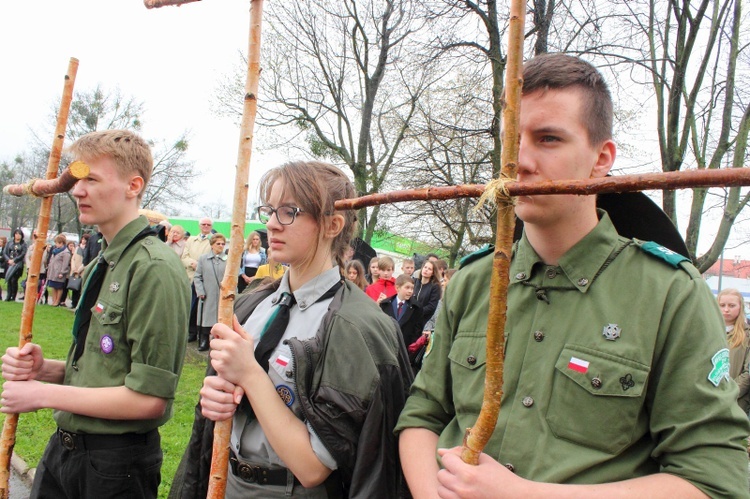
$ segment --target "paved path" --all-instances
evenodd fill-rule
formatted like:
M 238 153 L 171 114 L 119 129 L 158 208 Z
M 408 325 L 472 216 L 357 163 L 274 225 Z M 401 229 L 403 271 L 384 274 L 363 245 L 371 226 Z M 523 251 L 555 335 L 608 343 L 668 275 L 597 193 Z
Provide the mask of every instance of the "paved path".
M 9 485 L 9 495 L 10 499 L 28 499 L 30 494 L 30 486 L 25 482 L 27 481 L 21 479 L 16 472 L 15 469 L 11 468 L 11 475 Z

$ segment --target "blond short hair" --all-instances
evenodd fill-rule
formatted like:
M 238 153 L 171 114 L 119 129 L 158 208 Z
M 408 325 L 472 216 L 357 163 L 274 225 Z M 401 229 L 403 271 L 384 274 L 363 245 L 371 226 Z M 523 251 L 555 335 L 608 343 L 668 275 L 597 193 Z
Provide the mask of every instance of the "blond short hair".
M 153 158 L 149 144 L 140 136 L 130 130 L 114 129 L 88 133 L 81 137 L 68 148 L 68 152 L 73 155 L 74 159 L 86 162 L 94 161 L 100 158 L 110 158 L 114 163 L 121 177 L 127 177 L 134 174 L 141 177 L 144 182 L 143 188 L 139 194 L 138 199 L 141 199 L 151 177 L 153 169 Z

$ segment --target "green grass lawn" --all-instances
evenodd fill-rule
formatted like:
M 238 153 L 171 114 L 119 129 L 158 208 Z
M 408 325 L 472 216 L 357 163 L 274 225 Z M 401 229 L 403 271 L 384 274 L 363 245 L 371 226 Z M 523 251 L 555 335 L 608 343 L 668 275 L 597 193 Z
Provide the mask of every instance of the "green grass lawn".
M 175 472 L 189 438 L 192 427 L 194 408 L 205 371 L 207 356 L 196 351 L 194 343 L 190 343 L 188 350 L 174 405 L 174 414 L 172 419 L 160 429 L 164 460 L 159 497 L 166 498 Z M 74 314 L 68 309 L 37 304 L 32 331 L 33 335 L 32 341 L 41 345 L 46 359 L 65 359 L 72 340 L 71 332 Z M 22 414 L 19 419 L 15 451 L 32 468 L 36 466 L 43 453 L 46 444 L 56 427 L 50 410 L 41 410 L 34 413 Z M 4 352 L 8 346 L 18 346 L 21 317 L 22 303 L 0 302 L 0 351 Z

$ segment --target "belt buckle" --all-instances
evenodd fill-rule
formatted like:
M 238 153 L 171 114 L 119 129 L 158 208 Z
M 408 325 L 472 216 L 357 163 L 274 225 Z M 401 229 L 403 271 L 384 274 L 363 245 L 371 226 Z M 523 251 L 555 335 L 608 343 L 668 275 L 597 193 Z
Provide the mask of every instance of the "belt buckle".
M 61 442 L 62 446 L 68 450 L 74 450 L 76 446 L 75 445 L 75 441 L 73 436 L 71 433 L 61 430 L 60 432 Z
M 240 478 L 249 483 L 259 483 L 259 467 L 250 465 L 246 463 L 238 462 L 237 473 Z

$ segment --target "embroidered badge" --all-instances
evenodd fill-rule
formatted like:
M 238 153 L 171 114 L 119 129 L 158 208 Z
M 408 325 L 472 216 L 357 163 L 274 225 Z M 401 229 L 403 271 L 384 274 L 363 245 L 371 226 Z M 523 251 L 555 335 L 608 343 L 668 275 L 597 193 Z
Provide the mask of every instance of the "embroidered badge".
M 619 380 L 621 384 L 623 391 L 626 391 L 631 388 L 635 386 L 635 382 L 633 381 L 632 376 L 631 374 L 626 374 L 626 375 L 620 378 Z
M 100 345 L 102 352 L 106 354 L 110 354 L 114 349 L 114 342 L 111 336 L 107 335 L 103 335 L 100 340 Z
M 642 244 L 641 247 L 642 250 L 657 257 L 671 265 L 675 268 L 678 268 L 680 263 L 689 259 L 680 254 L 666 248 L 654 242 L 650 241 Z
M 427 340 L 427 346 L 424 354 L 423 359 L 429 355 L 432 349 L 433 343 L 433 339 L 435 335 L 435 334 L 434 330 L 433 333 L 429 335 L 428 339 Z
M 276 390 L 280 397 L 287 407 L 291 407 L 294 402 L 295 397 L 292 389 L 285 385 L 277 385 Z
M 730 380 L 729 371 L 729 350 L 725 348 L 718 351 L 711 359 L 713 366 L 707 377 L 710 382 L 715 386 L 718 387 L 722 379 Z
M 568 364 L 568 368 L 581 373 L 587 373 L 588 369 L 590 363 L 589 362 L 572 356 Z
M 275 359 L 276 364 L 281 365 L 279 366 L 286 367 L 289 363 L 290 359 L 284 356 L 285 355 L 280 355 Z
M 97 303 L 94 311 L 98 313 L 102 313 L 104 310 L 104 305 L 101 303 Z
M 109 289 L 111 293 L 117 292 L 120 288 L 120 283 L 116 281 L 115 281 L 110 284 Z
M 603 327 L 603 335 L 606 340 L 614 341 L 619 338 L 622 330 L 617 324 L 611 324 L 611 323 Z

